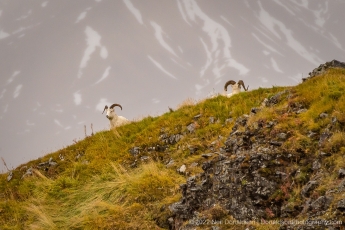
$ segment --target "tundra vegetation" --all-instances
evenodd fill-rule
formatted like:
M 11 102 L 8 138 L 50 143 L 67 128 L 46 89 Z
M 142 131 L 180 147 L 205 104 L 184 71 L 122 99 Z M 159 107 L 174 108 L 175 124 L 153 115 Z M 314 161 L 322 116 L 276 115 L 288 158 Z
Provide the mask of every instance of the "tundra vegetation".
M 308 199 L 315 199 L 326 194 L 331 189 L 338 188 L 340 182 L 339 173 L 345 166 L 344 156 L 345 152 L 345 69 L 331 69 L 327 73 L 310 79 L 294 87 L 283 87 L 261 88 L 239 93 L 229 98 L 222 96 L 197 102 L 188 99 L 171 112 L 155 117 L 149 116 L 117 128 L 117 136 L 112 130 L 99 132 L 62 149 L 22 165 L 12 170 L 12 177 L 8 179 L 9 173 L 0 174 L 0 229 L 169 229 L 173 215 L 170 206 L 182 198 L 180 184 L 186 183 L 187 178 L 201 173 L 203 163 L 218 156 L 217 152 L 221 152 L 229 135 L 232 131 L 237 119 L 245 114 L 251 114 L 252 109 L 260 107 L 265 98 L 270 98 L 285 90 L 289 91 L 273 106 L 263 107 L 248 118 L 247 125 L 253 125 L 263 122 L 275 121 L 277 125 L 265 130 L 267 137 L 281 133 L 287 133 L 284 143 L 280 146 L 285 152 L 299 157 L 284 165 L 286 173 L 299 170 L 294 179 L 281 186 L 269 199 L 281 202 L 285 206 L 303 206 L 305 199 L 301 192 L 313 174 L 313 161 L 319 157 L 320 151 L 326 154 L 321 163 L 315 166 L 322 172 L 321 180 L 311 193 Z M 210 220 L 228 221 L 235 220 L 229 211 L 219 204 L 211 208 L 194 210 Z M 344 192 L 334 192 L 328 209 L 318 216 L 322 219 L 337 218 L 345 223 L 345 219 L 339 214 L 335 214 L 340 200 L 344 198 Z M 336 119 L 333 135 L 323 142 L 312 139 L 312 133 L 321 133 L 332 120 Z M 257 229 L 279 229 L 279 225 L 264 225 L 257 223 L 251 223 Z M 223 229 L 243 229 L 245 225 L 227 224 L 217 226 Z M 265 220 L 279 220 L 275 213 L 267 207 Z M 259 173 L 264 176 L 276 173 L 268 167 L 260 169 Z M 295 106 L 306 109 L 300 113 L 288 113 L 288 109 Z M 292 218 L 296 220 L 304 220 L 309 217 L 303 213 Z M 250 167 L 248 158 L 243 161 L 242 168 Z M 197 229 L 211 229 L 211 225 L 194 227 Z M 248 186 L 249 181 L 243 179 L 240 186 Z M 235 157 L 230 153 L 226 153 L 230 161 Z M 178 172 L 182 165 L 186 166 L 183 172 Z M 31 174 L 23 177 L 30 167 Z M 181 224 L 185 226 L 189 224 L 186 219 Z M 43 165 L 42 162 L 53 162 L 57 163 Z M 321 119 L 319 114 L 326 114 Z

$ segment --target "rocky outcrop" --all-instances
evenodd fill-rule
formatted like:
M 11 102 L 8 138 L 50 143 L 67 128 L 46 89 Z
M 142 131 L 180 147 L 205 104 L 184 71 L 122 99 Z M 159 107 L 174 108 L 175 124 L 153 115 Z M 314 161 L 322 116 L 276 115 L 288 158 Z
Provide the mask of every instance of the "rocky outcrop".
M 342 215 L 345 211 L 344 200 L 339 201 L 336 206 L 331 206 L 334 198 L 330 187 L 323 196 L 314 191 L 319 187 L 324 176 L 321 169 L 324 159 L 327 155 L 319 155 L 319 159 L 307 154 L 304 149 L 299 149 L 294 152 L 285 151 L 284 145 L 290 136 L 289 132 L 271 133 L 272 128 L 278 125 L 278 121 L 267 121 L 261 120 L 248 125 L 248 121 L 251 116 L 256 116 L 258 110 L 253 108 L 251 114 L 238 117 L 231 132 L 224 143 L 219 152 L 215 152 L 207 157 L 202 165 L 203 172 L 187 178 L 186 183 L 180 185 L 182 199 L 168 207 L 173 214 L 170 220 L 171 229 L 193 229 L 196 225 L 194 220 L 203 220 L 210 218 L 202 214 L 210 212 L 215 207 L 219 207 L 223 212 L 237 220 L 244 221 L 279 219 L 284 218 L 290 219 L 302 216 L 315 220 L 326 213 L 330 209 Z M 271 107 L 290 96 L 290 91 L 283 91 L 262 102 L 261 109 L 266 106 Z M 332 136 L 332 132 L 327 129 L 314 135 L 314 148 L 320 148 Z M 294 195 L 298 202 L 288 202 L 297 183 L 301 186 L 299 194 Z M 292 115 L 302 109 L 308 110 L 298 105 L 293 105 L 285 110 Z M 283 224 L 280 229 L 294 229 L 293 225 Z M 301 225 L 299 229 L 313 229 L 313 225 Z M 339 171 L 339 178 L 343 178 L 343 171 Z M 298 163 L 296 167 L 291 167 L 294 163 Z M 319 229 L 324 229 L 325 225 L 321 225 Z M 340 188 L 345 190 L 345 184 Z M 307 131 L 305 135 L 310 135 Z
M 333 60 L 329 62 L 324 63 L 326 64 L 321 64 L 320 66 L 316 68 L 311 72 L 309 73 L 309 77 L 305 78 L 302 78 L 303 81 L 305 81 L 316 76 L 323 74 L 330 68 L 345 68 L 345 63 L 335 60 Z

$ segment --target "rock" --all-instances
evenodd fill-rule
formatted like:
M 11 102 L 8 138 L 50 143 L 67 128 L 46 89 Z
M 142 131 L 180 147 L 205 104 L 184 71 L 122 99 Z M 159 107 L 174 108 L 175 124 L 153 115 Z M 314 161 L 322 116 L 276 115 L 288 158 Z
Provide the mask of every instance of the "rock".
M 287 134 L 285 133 L 281 133 L 277 134 L 278 139 L 282 140 L 286 140 L 287 138 Z
M 196 125 L 193 123 L 189 124 L 187 127 L 187 131 L 188 129 L 189 133 L 193 133 L 195 131 Z
M 59 159 L 62 161 L 64 161 L 65 158 L 64 157 L 61 153 L 59 155 Z
M 49 160 L 49 165 L 52 166 L 57 165 L 57 162 L 54 162 L 52 156 Z
M 7 177 L 7 181 L 10 181 L 11 180 L 13 176 L 13 172 L 11 171 L 10 170 Z
M 32 174 L 32 167 L 31 167 L 28 169 L 27 170 L 23 176 L 20 178 L 22 179 L 27 176 L 33 175 Z
M 321 118 L 327 118 L 329 115 L 326 113 L 322 113 L 318 116 Z
M 316 68 L 311 72 L 309 73 L 309 77 L 305 78 L 302 78 L 303 81 L 305 81 L 316 76 L 323 74 L 329 69 L 332 68 L 345 68 L 345 63 L 335 60 L 330 61 L 332 62 L 327 62 L 324 64 L 318 65 L 320 66 Z
M 158 145 L 156 145 L 155 149 L 157 149 L 155 150 L 159 152 L 163 152 L 169 147 L 166 146 Z
M 195 167 L 199 165 L 197 162 L 193 162 L 190 166 L 191 167 Z
M 147 156 L 142 156 L 140 159 L 143 161 L 146 161 L 151 157 Z
M 307 197 L 311 194 L 309 193 L 318 186 L 318 182 L 316 181 L 310 181 L 302 188 L 301 194 L 303 197 Z
M 341 168 L 340 170 L 339 168 L 338 174 L 339 179 L 340 178 L 344 178 L 345 176 L 345 169 Z
M 186 170 L 186 165 L 182 165 L 178 170 L 179 173 L 184 174 L 185 174 Z
M 296 114 L 300 114 L 305 112 L 308 110 L 304 108 L 302 109 L 300 109 L 296 111 Z
M 190 154 L 195 154 L 197 152 L 198 148 L 199 147 L 194 146 L 190 146 L 189 148 L 188 146 Z
M 215 118 L 213 117 L 209 117 L 209 122 L 210 124 L 214 124 L 215 122 Z
M 274 141 L 270 141 L 269 143 L 274 146 L 278 146 L 278 147 L 282 145 L 283 143 L 282 142 Z
M 329 208 L 330 205 L 333 199 L 333 197 L 327 196 L 321 196 L 313 202 L 310 206 L 310 209 L 315 212 L 316 211 L 323 211 Z
M 205 158 L 208 158 L 213 156 L 215 154 L 211 153 L 206 153 L 208 154 L 202 154 L 201 156 Z
M 172 159 L 170 159 L 168 163 L 165 165 L 168 167 L 172 166 L 173 164 L 174 166 L 175 161 Z
M 317 170 L 321 168 L 321 163 L 317 160 L 315 160 L 312 165 L 312 169 L 315 170 Z
M 327 128 L 325 131 L 321 133 L 319 141 L 319 146 L 322 146 L 326 140 L 332 136 L 332 132 L 331 134 Z
M 317 135 L 318 134 L 314 132 L 310 130 L 309 129 L 307 136 L 310 138 L 316 137 Z
M 225 124 L 231 123 L 233 120 L 233 118 L 229 118 L 225 120 Z
M 130 154 L 132 154 L 134 156 L 138 155 L 139 153 L 140 155 L 140 147 L 134 147 L 129 150 Z
M 319 155 L 323 157 L 331 156 L 331 154 L 329 153 L 325 153 L 327 152 L 320 151 Z
M 194 120 L 198 120 L 202 115 L 203 114 L 199 114 L 193 117 Z
M 337 205 L 337 209 L 342 212 L 345 212 L 345 199 L 341 199 L 343 200 L 338 201 Z
M 253 107 L 255 108 L 251 108 L 251 113 L 255 114 L 259 112 L 261 109 L 259 108 Z

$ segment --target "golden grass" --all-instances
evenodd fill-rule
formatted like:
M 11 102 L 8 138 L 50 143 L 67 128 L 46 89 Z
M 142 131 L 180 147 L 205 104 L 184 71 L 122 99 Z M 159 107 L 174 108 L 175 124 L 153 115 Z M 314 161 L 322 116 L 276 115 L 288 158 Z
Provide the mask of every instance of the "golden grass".
M 114 131 L 103 131 L 58 151 L 26 164 L 29 168 L 52 157 L 57 160 L 60 153 L 65 156 L 65 161 L 59 161 L 57 166 L 45 171 L 34 168 L 33 176 L 21 179 L 21 175 L 26 171 L 20 170 L 21 166 L 14 170 L 14 176 L 10 183 L 6 181 L 7 174 L 0 175 L 0 228 L 5 229 L 134 229 L 167 229 L 166 221 L 171 214 L 167 207 L 180 199 L 179 184 L 184 182 L 186 176 L 178 174 L 175 169 L 186 163 L 188 176 L 201 173 L 201 166 L 205 159 L 199 154 L 211 152 L 207 148 L 214 141 L 218 141 L 215 145 L 216 151 L 221 147 L 231 131 L 235 120 L 244 114 L 249 114 L 251 108 L 260 106 L 263 100 L 285 89 L 290 89 L 293 97 L 287 98 L 285 93 L 277 106 L 262 109 L 259 113 L 249 119 L 248 125 L 252 125 L 260 120 L 270 121 L 275 120 L 279 123 L 269 131 L 268 136 L 280 132 L 289 132 L 290 138 L 284 143 L 283 148 L 292 153 L 302 148 L 308 150 L 303 154 L 315 155 L 311 139 L 305 136 L 307 130 L 320 131 L 326 128 L 333 115 L 338 120 L 336 128 L 341 131 L 335 133 L 325 147 L 333 153 L 325 162 L 331 178 L 335 179 L 336 171 L 345 166 L 342 156 L 345 152 L 344 144 L 345 104 L 345 95 L 339 93 L 345 91 L 344 71 L 334 70 L 324 76 L 313 78 L 293 88 L 274 87 L 270 89 L 259 89 L 240 93 L 230 98 L 219 96 L 215 98 L 197 101 L 191 98 L 186 99 L 174 111 L 155 117 L 144 117 L 118 128 Z M 152 160 L 144 164 L 139 157 L 137 169 L 128 167 L 135 159 L 127 150 L 138 145 L 143 148 L 160 144 L 159 137 L 162 127 L 168 135 L 180 133 L 184 134 L 184 138 L 175 145 L 170 146 L 167 152 L 146 154 Z M 301 184 L 305 179 L 303 172 L 299 182 L 295 182 L 290 197 L 290 202 L 299 202 L 300 196 Z M 285 113 L 290 103 L 300 103 L 308 109 L 305 113 L 292 115 Z M 218 218 L 229 218 L 219 207 L 208 213 Z M 264 225 L 256 224 L 256 229 L 278 229 L 273 225 Z M 193 122 L 197 125 L 195 132 L 189 133 L 186 126 Z M 189 153 L 188 146 L 198 146 L 199 150 L 194 155 Z M 167 169 L 164 164 L 170 157 L 176 163 Z M 321 112 L 327 112 L 330 116 L 324 119 L 318 118 Z M 239 225 L 227 225 L 224 229 L 238 229 Z M 218 123 L 210 124 L 209 119 L 212 115 Z M 233 122 L 225 124 L 225 120 L 233 117 Z M 201 118 L 193 119 L 197 114 L 201 114 Z M 198 163 L 198 166 L 191 167 L 191 163 Z M 309 166 L 302 166 L 307 170 Z

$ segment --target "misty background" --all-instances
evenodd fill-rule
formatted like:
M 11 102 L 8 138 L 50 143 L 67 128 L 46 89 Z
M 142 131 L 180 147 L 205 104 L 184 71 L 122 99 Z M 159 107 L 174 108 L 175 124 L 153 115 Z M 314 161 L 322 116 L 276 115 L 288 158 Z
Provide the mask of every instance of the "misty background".
M 84 126 L 87 125 L 87 135 L 91 134 L 91 123 L 95 132 L 109 129 L 109 122 L 102 113 L 104 106 L 117 103 L 122 105 L 123 111 L 116 107 L 116 113 L 133 121 L 149 115 L 157 116 L 168 111 L 168 107 L 176 108 L 184 99 L 191 98 L 198 100 L 223 91 L 224 82 L 242 79 L 249 88 L 296 85 L 318 65 L 334 59 L 345 62 L 345 33 L 342 25 L 345 20 L 345 0 L 247 0 L 240 1 L 210 0 L 71 0 L 0 0 L 0 155 L 6 162 L 9 169 L 67 146 L 84 138 Z M 0 174 L 8 171 L 0 161 Z

